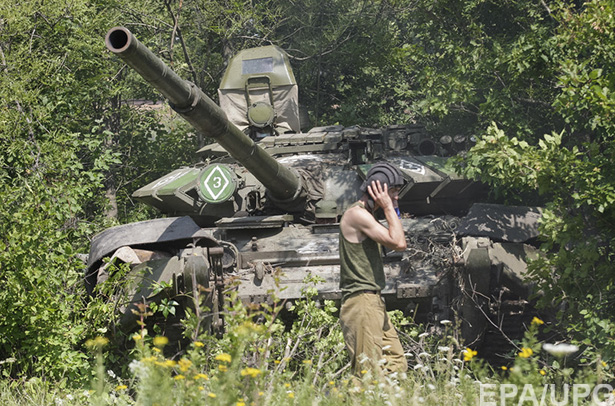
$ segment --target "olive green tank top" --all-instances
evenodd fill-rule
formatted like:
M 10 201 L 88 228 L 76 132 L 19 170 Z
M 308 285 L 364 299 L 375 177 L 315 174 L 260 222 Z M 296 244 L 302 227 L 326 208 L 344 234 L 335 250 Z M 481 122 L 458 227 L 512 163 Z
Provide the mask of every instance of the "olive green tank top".
M 351 295 L 360 291 L 367 290 L 374 290 L 381 291 L 385 286 L 385 277 L 383 263 L 379 244 L 369 238 L 364 239 L 361 243 L 352 243 L 345 239 L 340 229 L 339 240 L 340 268 L 340 288 L 342 292 L 342 302 Z M 357 202 L 349 207 L 359 205 L 364 208 L 363 203 Z

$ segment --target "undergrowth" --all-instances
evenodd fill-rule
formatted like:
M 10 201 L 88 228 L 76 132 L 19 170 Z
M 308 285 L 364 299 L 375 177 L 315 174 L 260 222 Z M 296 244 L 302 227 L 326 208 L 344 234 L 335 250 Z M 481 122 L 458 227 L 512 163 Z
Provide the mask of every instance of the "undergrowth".
M 194 338 L 180 351 L 164 336 L 147 331 L 146 324 L 129 338 L 134 346 L 123 363 L 110 363 L 109 356 L 114 344 L 104 337 L 95 337 L 87 341 L 92 361 L 92 380 L 89 386 L 75 389 L 65 380 L 47 381 L 41 378 L 0 382 L 0 403 L 4 405 L 145 405 L 149 406 L 188 405 L 349 405 L 448 405 L 553 404 L 548 402 L 539 403 L 541 390 L 552 387 L 559 393 L 559 405 L 565 404 L 560 389 L 573 384 L 604 385 L 614 380 L 609 365 L 597 358 L 572 366 L 566 366 L 567 356 L 579 349 L 571 346 L 555 346 L 539 342 L 537 336 L 543 325 L 542 319 L 534 318 L 509 365 L 496 369 L 483 361 L 477 351 L 462 346 L 454 323 L 445 320 L 438 326 L 424 327 L 403 318 L 399 312 L 392 312 L 391 319 L 398 325 L 410 367 L 407 372 L 386 374 L 379 370 L 362 370 L 359 377 L 351 374 L 333 301 L 314 301 L 315 290 L 309 287 L 304 293 L 304 299 L 296 301 L 289 309 L 280 301 L 251 307 L 242 303 L 233 291 L 228 293 L 224 314 L 225 334 L 219 338 L 204 332 Z M 284 308 L 294 315 L 290 325 L 284 323 L 279 315 Z M 602 389 L 599 394 L 601 400 L 613 395 Z M 187 325 L 187 335 L 195 337 Z M 591 401 L 590 395 L 579 401 Z

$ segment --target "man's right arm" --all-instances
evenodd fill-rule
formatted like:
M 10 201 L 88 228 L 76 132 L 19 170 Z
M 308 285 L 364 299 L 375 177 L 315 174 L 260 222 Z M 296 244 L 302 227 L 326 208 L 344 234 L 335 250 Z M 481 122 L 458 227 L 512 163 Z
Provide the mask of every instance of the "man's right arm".
M 397 215 L 394 202 L 388 192 L 387 184 L 381 185 L 379 181 L 375 181 L 367 188 L 370 195 L 378 205 L 382 208 L 389 227 L 387 228 L 383 226 L 372 216 L 368 213 L 368 217 L 364 218 L 364 229 L 360 230 L 370 238 L 378 242 L 388 248 L 397 251 L 404 251 L 407 247 L 402 225 L 400 220 Z

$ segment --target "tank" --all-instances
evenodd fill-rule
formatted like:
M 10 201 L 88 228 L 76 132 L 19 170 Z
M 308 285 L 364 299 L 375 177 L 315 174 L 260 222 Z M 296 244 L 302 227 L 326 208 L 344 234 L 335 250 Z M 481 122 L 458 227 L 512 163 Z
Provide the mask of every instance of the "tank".
M 461 135 L 430 137 L 423 125 L 403 124 L 378 128 L 327 126 L 305 130 L 298 101 L 298 87 L 286 52 L 274 45 L 240 51 L 229 63 L 219 89 L 220 107 L 191 82 L 183 80 L 142 44 L 124 27 L 111 28 L 105 39 L 107 48 L 127 63 L 166 98 L 175 111 L 213 142 L 198 151 L 198 164 L 176 169 L 134 192 L 133 197 L 159 210 L 164 217 L 110 228 L 92 238 L 85 283 L 90 294 L 98 294 L 108 279 L 119 274 L 130 281 L 122 292 L 113 292 L 121 315 L 119 325 L 123 331 L 135 329 L 146 304 L 159 318 L 168 336 L 190 307 L 194 312 L 204 304 L 210 311 L 202 317 L 201 329 L 222 333 L 225 326 L 221 309 L 225 295 L 232 288 L 245 303 L 263 303 L 275 298 L 291 303 L 302 296 L 307 285 L 317 287 L 316 300 L 340 300 L 338 240 L 340 218 L 346 208 L 360 197 L 359 187 L 374 163 L 387 162 L 399 168 L 406 182 L 398 197 L 408 248 L 403 252 L 384 252 L 386 287 L 382 292 L 389 310 L 398 309 L 418 321 L 436 326 L 443 320 L 458 320 L 466 343 L 477 343 L 500 315 L 490 298 L 506 295 L 514 300 L 526 299 L 531 288 L 524 280 L 527 258 L 536 255 L 535 242 L 540 208 L 485 204 L 486 186 L 455 174 L 446 163 L 448 158 L 470 147 L 471 140 Z

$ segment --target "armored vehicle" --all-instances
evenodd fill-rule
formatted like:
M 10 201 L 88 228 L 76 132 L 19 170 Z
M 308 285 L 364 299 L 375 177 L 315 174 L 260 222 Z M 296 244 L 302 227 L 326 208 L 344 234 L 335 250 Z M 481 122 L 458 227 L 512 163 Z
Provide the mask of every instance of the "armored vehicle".
M 289 302 L 301 297 L 308 277 L 318 290 L 317 300 L 339 300 L 338 222 L 345 209 L 359 198 L 359 188 L 372 164 L 385 161 L 399 168 L 407 182 L 400 192 L 399 206 L 408 244 L 406 252 L 385 252 L 386 287 L 382 292 L 389 309 L 400 309 L 421 321 L 437 324 L 439 320 L 458 318 L 468 343 L 479 339 L 487 324 L 488 298 L 494 288 L 526 295 L 523 277 L 526 256 L 534 250 L 527 242 L 537 237 L 538 209 L 498 206 L 479 202 L 485 197 L 485 186 L 459 176 L 447 167 L 446 158 L 466 148 L 469 140 L 461 136 L 430 137 L 421 125 L 409 124 L 375 128 L 333 126 L 317 127 L 304 132 L 299 108 L 297 84 L 286 53 L 275 45 L 240 51 L 229 63 L 219 89 L 220 107 L 193 84 L 180 78 L 122 26 L 111 29 L 106 36 L 107 49 L 116 54 L 166 97 L 173 109 L 198 131 L 215 141 L 198 151 L 202 160 L 193 166 L 179 168 L 134 192 L 133 196 L 163 213 L 166 217 L 111 228 L 93 237 L 86 278 L 91 294 L 110 276 L 111 264 L 124 263 L 133 284 L 121 306 L 121 327 L 127 330 L 137 325 L 136 306 L 140 303 L 152 306 L 175 299 L 178 311 L 205 302 L 210 310 L 202 327 L 220 331 L 223 327 L 222 300 L 229 289 L 235 289 L 242 301 L 259 303 L 275 297 Z

